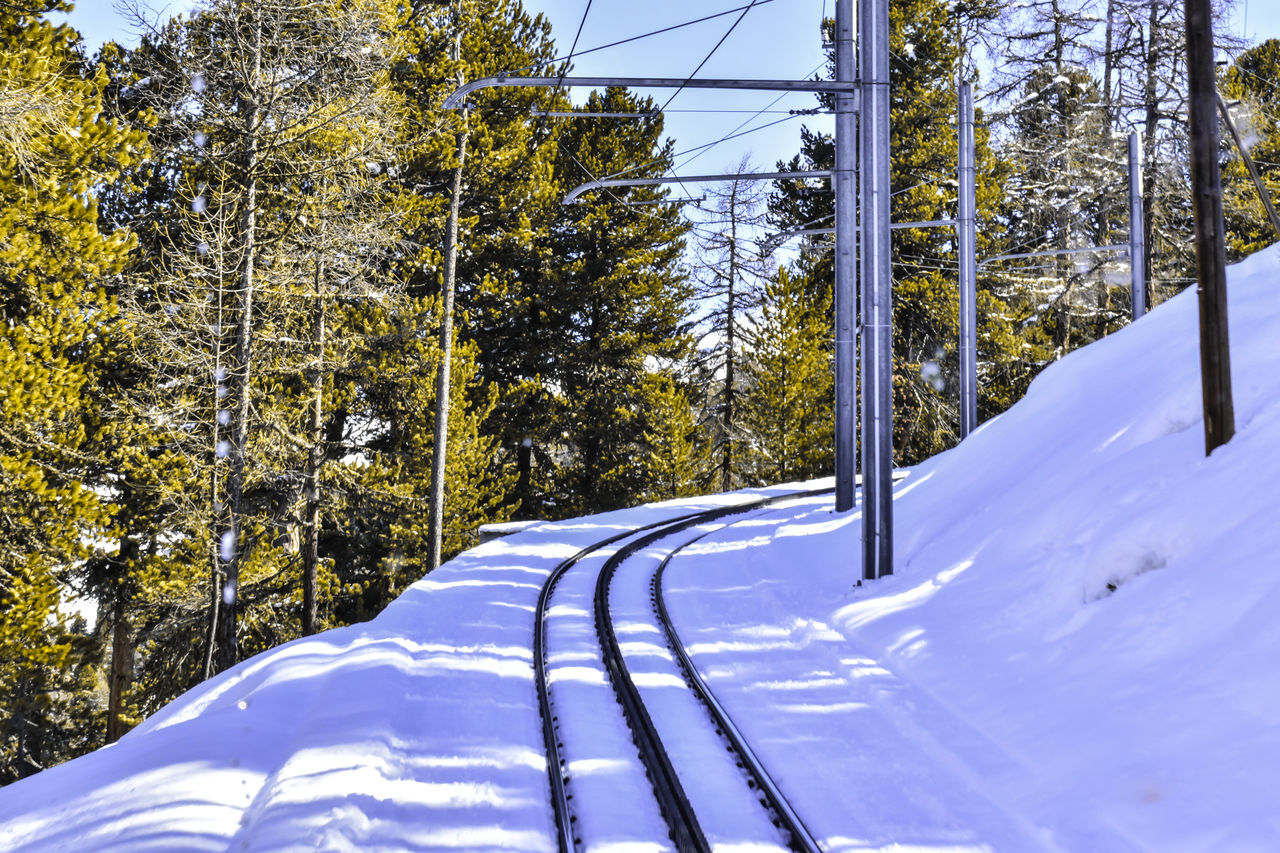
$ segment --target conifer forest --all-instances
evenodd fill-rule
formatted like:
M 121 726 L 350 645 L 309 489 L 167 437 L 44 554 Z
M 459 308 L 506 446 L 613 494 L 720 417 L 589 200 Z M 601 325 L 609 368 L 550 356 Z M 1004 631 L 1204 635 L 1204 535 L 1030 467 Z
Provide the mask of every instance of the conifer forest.
M 563 197 L 577 185 L 615 172 L 646 179 L 670 173 L 674 151 L 657 101 L 618 87 L 573 99 L 563 87 L 480 90 L 458 111 L 440 105 L 462 82 L 515 70 L 549 77 L 566 73 L 568 37 L 516 0 L 205 0 L 190 14 L 151 24 L 133 49 L 110 42 L 91 54 L 76 29 L 49 21 L 69 0 L 0 0 L 0 785 L 112 742 L 179 693 L 248 657 L 305 634 L 369 619 L 438 563 L 477 543 L 479 525 L 514 520 L 561 519 L 676 497 L 827 476 L 833 468 L 832 260 L 827 233 L 780 245 L 767 235 L 831 227 L 835 204 L 826 178 L 709 183 L 701 200 L 657 184 Z M 955 219 L 957 81 L 977 87 L 978 420 L 1005 411 L 1046 364 L 1130 322 L 1128 258 L 1108 252 L 987 259 L 1124 243 L 1129 237 L 1127 135 L 1141 132 L 1148 305 L 1156 305 L 1194 282 L 1181 0 L 892 0 L 892 204 L 895 223 Z M 893 232 L 895 463 L 909 466 L 959 441 L 957 246 L 954 229 L 902 228 Z M 1251 45 L 1221 38 L 1220 91 L 1270 192 L 1280 187 L 1280 41 Z M 1277 239 L 1240 153 L 1224 132 L 1222 150 L 1229 251 L 1239 258 Z M 721 162 L 723 172 L 831 170 L 835 156 L 830 133 L 798 124 L 792 156 L 780 162 Z M 541 113 L 571 111 L 637 115 L 564 122 Z M 813 97 L 813 113 L 831 111 L 830 97 Z

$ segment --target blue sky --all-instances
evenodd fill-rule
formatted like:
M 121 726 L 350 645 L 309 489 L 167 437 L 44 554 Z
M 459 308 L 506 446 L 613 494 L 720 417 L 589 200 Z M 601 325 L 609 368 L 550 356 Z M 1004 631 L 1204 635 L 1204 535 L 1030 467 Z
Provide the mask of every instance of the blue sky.
M 833 0 L 763 0 L 735 25 L 737 12 L 665 35 L 581 57 L 576 63 L 575 74 L 688 77 L 723 37 L 724 41 L 699 72 L 699 76 L 798 79 L 810 76 L 823 64 L 818 22 L 832 11 Z M 688 151 L 737 133 L 746 135 L 676 159 L 678 174 L 733 171 L 742 155 L 749 155 L 756 170 L 769 170 L 779 158 L 789 158 L 798 148 L 800 124 L 829 130 L 827 117 L 789 117 L 784 111 L 814 106 L 812 95 L 794 94 L 779 98 L 777 93 L 689 90 L 681 92 L 667 108 L 666 132 L 677 140 L 677 152 Z M 684 0 L 525 0 L 525 7 L 549 18 L 559 51 L 567 53 L 582 22 L 579 51 L 745 5 L 746 0 L 691 3 Z M 70 18 L 92 47 L 109 38 L 130 42 L 128 21 L 115 10 L 116 0 L 80 0 Z M 1280 36 L 1280 4 L 1270 0 L 1238 0 L 1229 28 L 1256 41 Z M 179 12 L 193 5 L 189 0 L 151 0 L 151 5 L 164 15 Z M 651 93 L 663 105 L 671 92 L 659 90 Z
M 825 12 L 831 14 L 831 0 L 764 0 L 735 27 L 736 13 L 654 38 L 582 57 L 575 63 L 575 74 L 688 77 L 722 37 L 733 30 L 700 72 L 698 76 L 798 79 L 810 76 L 822 66 L 819 23 Z M 733 171 L 743 153 L 751 154 L 755 167 L 762 170 L 797 151 L 801 122 L 828 129 L 826 117 L 787 117 L 785 110 L 813 107 L 813 95 L 795 94 L 778 99 L 778 93 L 733 92 L 688 90 L 680 93 L 667 110 L 666 131 L 677 140 L 677 152 L 692 149 L 736 133 L 750 131 L 747 135 L 704 152 L 676 158 L 681 174 Z M 713 4 L 671 0 L 592 0 L 578 43 L 579 51 L 745 5 L 748 0 L 721 0 Z M 114 11 L 115 0 L 80 0 L 70 18 L 93 46 L 108 38 L 130 41 L 126 19 Z M 525 0 L 527 10 L 543 13 L 550 21 L 561 53 L 569 52 L 588 0 Z M 171 0 L 167 4 L 152 3 L 171 14 L 194 5 L 186 0 Z M 652 93 L 661 105 L 672 93 L 658 90 Z M 732 110 L 745 112 L 687 112 L 683 110 Z M 752 129 L 781 122 L 758 132 Z M 755 116 L 763 108 L 771 112 Z

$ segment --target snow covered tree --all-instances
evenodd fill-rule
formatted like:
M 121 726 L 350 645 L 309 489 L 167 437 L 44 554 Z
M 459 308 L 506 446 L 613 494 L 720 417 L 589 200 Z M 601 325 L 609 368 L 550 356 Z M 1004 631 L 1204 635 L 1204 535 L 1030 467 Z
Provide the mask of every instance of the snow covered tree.
M 1008 252 L 1029 253 L 1071 250 L 1117 243 L 1116 234 L 1127 234 L 1127 178 L 1123 140 L 1109 133 L 1098 83 L 1083 67 L 1057 68 L 1046 63 L 1030 75 L 1017 110 L 1011 116 L 1012 129 L 1002 151 L 1012 165 L 1008 183 Z M 1113 291 L 1126 292 L 1127 260 L 1105 252 L 1016 259 L 986 272 L 1004 279 L 999 286 L 1009 302 L 1026 301 L 1042 307 L 1035 320 L 1051 338 L 1058 356 L 1102 336 L 1128 320 L 1127 306 L 1115 304 Z

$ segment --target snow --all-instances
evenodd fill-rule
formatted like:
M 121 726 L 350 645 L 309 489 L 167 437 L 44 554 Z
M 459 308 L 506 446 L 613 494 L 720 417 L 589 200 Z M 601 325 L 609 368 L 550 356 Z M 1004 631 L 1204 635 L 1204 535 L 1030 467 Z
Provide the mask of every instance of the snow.
M 1273 523 L 1280 473 L 1280 246 L 1230 269 L 1230 311 L 1237 436 L 1207 459 L 1203 454 L 1195 292 L 1187 291 L 1120 332 L 1055 364 L 1036 380 L 1024 400 L 953 449 L 915 468 L 895 489 L 896 575 L 860 586 L 858 512 L 834 514 L 824 498 L 803 498 L 681 535 L 700 538 L 670 563 L 664 583 L 668 607 L 696 665 L 808 827 L 829 851 L 1262 851 L 1280 849 L 1280 808 L 1274 786 L 1280 756 L 1280 594 L 1280 526 Z M 556 562 L 625 527 L 754 497 L 745 491 L 530 527 L 469 551 L 417 584 L 371 623 L 328 632 L 260 655 L 184 695 L 112 746 L 0 790 L 0 850 L 547 850 L 555 844 L 530 651 L 533 614 L 541 585 Z M 590 576 L 573 570 L 557 590 L 550 619 L 567 630 L 548 644 L 570 775 L 592 850 L 668 850 L 591 640 Z M 640 575 L 620 572 L 610 595 L 629 659 L 654 717 L 673 722 L 672 758 L 705 754 L 705 769 L 682 778 L 719 850 L 778 850 L 779 840 L 741 800 L 735 777 L 709 741 L 646 614 L 647 587 Z M 661 543 L 640 552 L 636 571 L 656 563 Z

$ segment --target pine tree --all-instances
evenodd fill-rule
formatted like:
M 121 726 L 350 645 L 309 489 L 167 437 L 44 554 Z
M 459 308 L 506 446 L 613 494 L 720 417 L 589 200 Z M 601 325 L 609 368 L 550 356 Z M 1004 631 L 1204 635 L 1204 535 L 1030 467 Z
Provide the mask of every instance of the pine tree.
M 908 465 L 954 444 L 958 437 L 957 356 L 958 320 L 956 260 L 953 231 L 945 228 L 914 228 L 893 231 L 894 325 L 894 380 L 895 462 Z M 955 74 L 960 59 L 943 4 L 934 0 L 898 0 L 890 5 L 891 172 L 892 218 L 894 222 L 921 222 L 955 218 L 954 192 L 958 145 L 951 119 L 957 109 Z M 771 222 L 780 230 L 829 226 L 835 221 L 832 194 L 811 182 L 779 181 L 770 204 Z M 1001 166 L 991 154 L 988 133 L 977 133 L 979 217 L 991 221 L 999 193 L 994 184 Z M 830 169 L 834 163 L 834 149 L 829 135 L 803 131 L 800 153 L 781 169 Z M 834 279 L 830 258 L 822 257 L 800 280 L 816 283 Z M 999 363 L 1009 352 L 982 352 L 979 361 Z M 980 313 L 979 326 L 1001 316 L 998 309 Z M 993 248 L 980 227 L 980 253 Z M 990 306 L 1003 300 L 994 292 L 979 305 Z
M 1230 101 L 1233 118 L 1246 144 L 1274 204 L 1280 189 L 1280 134 L 1277 130 L 1280 119 L 1280 40 L 1271 39 L 1243 53 L 1227 71 L 1221 87 L 1224 99 Z M 1280 240 L 1266 212 L 1239 153 L 1230 146 L 1223 169 L 1224 201 L 1229 251 L 1234 258 L 1242 258 Z
M 145 138 L 102 116 L 103 73 L 85 63 L 77 32 L 41 20 L 41 13 L 67 4 L 41 1 L 22 9 L 0 7 L 0 131 L 0 298 L 0 506 L 0 681 L 0 780 L 22 777 L 94 744 L 90 738 L 71 735 L 65 692 L 95 652 L 82 632 L 73 631 L 63 613 L 72 569 L 108 530 L 109 519 L 89 480 L 91 463 L 85 452 L 87 427 L 96 416 L 94 399 L 87 395 L 103 365 L 96 357 L 114 308 L 103 282 L 119 273 L 132 246 L 131 238 L 101 223 L 93 191 L 145 154 Z
M 407 107 L 403 144 L 396 168 L 407 237 L 415 251 L 400 265 L 413 297 L 444 296 L 446 271 L 445 247 L 455 178 L 458 186 L 456 253 L 452 278 L 459 340 L 477 343 L 481 375 L 500 390 L 499 406 L 484 428 L 498 433 L 507 456 L 529 431 L 518 415 L 523 360 L 538 361 L 531 353 L 545 351 L 549 341 L 526 322 L 538 293 L 538 274 L 545 257 L 545 232 L 558 213 L 559 201 L 551 175 L 554 146 L 549 144 L 549 125 L 533 119 L 532 110 L 568 100 L 545 89 L 496 90 L 476 93 L 466 114 L 440 110 L 441 101 L 457 87 L 459 78 L 471 79 L 518 69 L 540 67 L 555 57 L 549 26 L 541 16 L 530 16 L 517 0 L 467 0 L 460 4 L 417 1 L 405 5 L 399 26 L 406 44 L 405 58 L 393 68 L 392 82 Z M 451 488 L 472 488 L 474 484 L 449 484 Z M 459 156 L 465 130 L 465 158 Z
M 690 387 L 668 371 L 647 374 L 642 380 L 642 395 L 646 402 L 646 427 L 643 440 L 645 451 L 644 459 L 648 489 L 637 498 L 642 502 L 666 500 L 697 494 L 699 481 L 706 464 L 706 449 L 698 443 L 698 430 Z
M 793 272 L 783 267 L 767 287 L 748 367 L 750 379 L 742 401 L 743 419 L 752 438 L 747 465 L 754 483 L 771 484 L 828 476 L 834 467 L 834 388 L 832 331 L 832 296 L 830 280 L 809 281 L 804 278 L 814 270 L 812 259 L 802 256 Z
M 550 344 L 543 364 L 524 362 L 521 379 L 537 381 L 538 392 L 522 414 L 522 422 L 537 424 L 538 445 L 563 453 L 563 463 L 553 467 L 555 512 L 573 514 L 620 507 L 637 501 L 647 488 L 644 465 L 638 463 L 646 425 L 645 379 L 648 361 L 669 362 L 684 356 L 690 342 L 685 330 L 685 309 L 690 290 L 680 261 L 686 227 L 673 205 L 625 206 L 621 200 L 656 201 L 666 193 L 642 186 L 622 195 L 606 192 L 590 193 L 575 204 L 563 207 L 549 237 L 535 310 Z M 626 169 L 637 178 L 663 174 L 670 163 L 671 143 L 661 141 L 661 117 L 572 121 L 558 144 L 557 174 L 562 191 L 595 177 Z M 590 95 L 583 111 L 653 113 L 656 104 L 618 89 Z M 541 459 L 545 467 L 553 464 L 549 454 Z

